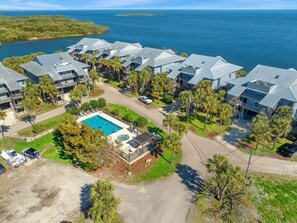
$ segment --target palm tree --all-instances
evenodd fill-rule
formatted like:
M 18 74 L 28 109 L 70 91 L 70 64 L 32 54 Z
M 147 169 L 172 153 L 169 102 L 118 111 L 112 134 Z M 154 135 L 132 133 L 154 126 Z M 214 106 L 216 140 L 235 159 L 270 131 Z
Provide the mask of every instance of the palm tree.
M 188 54 L 184 52 L 181 54 L 181 57 L 187 58 L 188 56 Z
M 193 103 L 194 103 L 197 110 L 198 112 L 200 108 L 201 108 L 206 97 L 213 93 L 212 87 L 211 85 L 211 81 L 207 80 L 202 80 L 198 85 L 193 94 Z
M 123 70 L 122 63 L 118 57 L 114 57 L 111 62 L 111 67 L 114 73 L 118 75 L 118 81 L 120 81 L 121 77 L 121 71 Z
M 181 138 L 185 133 L 186 135 L 188 128 L 188 127 L 186 123 L 181 122 L 178 122 L 173 126 L 173 130 L 179 134 Z
M 204 128 L 203 128 L 205 131 L 209 115 L 213 113 L 217 110 L 217 106 L 218 102 L 217 98 L 215 94 L 213 94 L 208 96 L 207 96 L 203 102 L 203 107 L 205 115 Z
M 5 111 L 0 110 L 0 120 L 5 120 L 5 119 L 7 115 Z M 2 136 L 2 138 L 4 138 L 4 134 L 2 126 L 2 124 L 0 125 L 0 129 Z
M 99 74 L 96 69 L 92 69 L 89 73 L 89 77 L 92 81 L 93 86 L 95 86 L 95 82 L 99 80 Z
M 181 138 L 179 134 L 175 132 L 173 132 L 173 133 L 167 136 L 163 141 L 161 145 L 162 150 L 163 149 L 167 149 L 171 150 L 171 158 L 170 163 L 172 163 L 173 159 L 173 152 L 178 152 L 181 148 Z
M 230 118 L 234 117 L 233 116 L 233 108 L 230 104 L 226 103 L 222 103 L 219 109 L 219 117 L 221 126 L 223 124 L 223 120 Z
M 95 69 L 96 69 L 96 67 L 97 59 L 94 57 L 90 59 L 90 63 L 92 64 L 92 68 Z
M 84 62 L 88 64 L 90 60 L 91 59 L 89 54 L 88 53 L 84 53 L 81 58 Z
M 278 139 L 286 135 L 290 132 L 292 128 L 292 124 L 293 120 L 292 115 L 293 115 L 292 108 L 288 106 L 283 106 L 278 108 L 277 108 L 273 117 L 271 121 L 271 126 L 272 132 L 275 137 L 274 138 L 273 148 L 272 149 L 274 150 Z
M 134 93 L 138 93 L 138 85 L 139 81 L 138 72 L 134 70 L 129 74 L 129 75 L 127 79 L 128 84 L 133 87 Z
M 263 143 L 269 141 L 271 138 L 271 129 L 269 123 L 269 118 L 263 115 L 258 115 L 254 118 L 253 119 L 251 125 L 251 132 L 250 136 L 253 138 L 256 143 L 256 146 L 255 148 L 257 151 L 259 143 Z
M 104 58 L 100 60 L 100 64 L 105 68 L 105 72 L 106 72 L 110 69 L 111 65 L 110 60 L 108 60 Z
M 172 114 L 168 114 L 170 115 L 167 115 L 163 121 L 163 125 L 164 127 L 169 129 L 169 134 L 171 134 L 172 128 L 176 125 L 178 121 L 176 115 Z
M 89 194 L 90 200 L 90 201 L 92 205 L 88 211 L 88 216 L 93 219 L 95 223 L 105 222 L 109 222 L 116 213 L 117 207 L 120 202 L 121 201 L 117 198 L 116 198 L 114 194 L 115 186 L 109 182 L 108 181 L 98 180 L 96 183 L 91 186 L 90 195 Z
M 145 67 L 139 74 L 139 83 L 141 92 L 143 95 L 143 93 L 145 89 L 145 87 L 150 80 L 152 75 L 152 71 L 151 68 L 147 67 Z
M 50 77 L 46 75 L 41 77 L 40 80 L 39 86 L 41 90 L 43 99 L 45 102 L 45 96 L 46 94 L 49 98 L 50 97 L 52 104 L 54 100 L 54 98 L 58 95 L 58 91 L 56 86 L 54 82 Z
M 192 101 L 192 92 L 187 90 L 183 91 L 179 94 L 178 99 L 183 106 L 185 106 L 186 110 L 187 123 L 189 122 L 189 118 L 190 108 Z

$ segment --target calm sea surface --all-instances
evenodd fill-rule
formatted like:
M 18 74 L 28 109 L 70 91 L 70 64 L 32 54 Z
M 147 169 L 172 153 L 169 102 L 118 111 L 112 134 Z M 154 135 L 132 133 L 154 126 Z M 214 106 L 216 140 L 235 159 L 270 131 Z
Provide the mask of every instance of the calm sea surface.
M 75 19 L 92 21 L 96 24 L 110 26 L 110 31 L 103 35 L 93 37 L 99 37 L 111 42 L 118 40 L 132 42 L 138 42 L 145 46 L 155 47 L 160 48 L 164 47 L 176 50 L 179 55 L 181 52 L 204 54 L 214 56 L 220 55 L 228 61 L 242 66 L 248 71 L 258 64 L 270 65 L 285 68 L 297 68 L 297 11 L 293 10 L 289 11 L 182 11 L 173 11 L 169 10 L 159 11 L 147 11 L 153 13 L 161 13 L 165 16 L 155 17 L 117 17 L 113 15 L 116 13 L 132 13 L 137 11 L 107 11 L 38 11 L 30 12 L 26 11 L 8 12 L 0 12 L 0 15 L 64 15 Z M 81 39 L 81 37 L 35 41 L 22 41 L 10 43 L 4 43 L 0 50 L 0 59 L 7 57 L 27 54 L 41 51 L 47 53 L 51 53 L 57 50 L 66 50 L 66 47 L 75 43 Z

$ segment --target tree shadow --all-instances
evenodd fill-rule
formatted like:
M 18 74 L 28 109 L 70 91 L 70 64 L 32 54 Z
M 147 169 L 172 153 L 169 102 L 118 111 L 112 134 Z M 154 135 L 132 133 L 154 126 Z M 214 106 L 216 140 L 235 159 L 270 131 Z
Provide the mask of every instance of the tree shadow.
M 85 216 L 86 218 L 87 216 L 87 212 L 92 205 L 92 204 L 90 200 L 90 196 L 89 198 L 91 187 L 93 185 L 89 184 L 85 184 L 85 185 L 81 187 L 80 200 L 80 210 Z
M 197 196 L 197 194 L 203 190 L 204 188 L 204 181 L 201 176 L 196 172 L 198 171 L 194 169 L 189 166 L 184 164 L 177 165 L 176 172 L 181 179 L 181 183 L 183 183 L 192 194 L 193 192 L 193 195 L 191 201 L 193 203 L 195 203 Z

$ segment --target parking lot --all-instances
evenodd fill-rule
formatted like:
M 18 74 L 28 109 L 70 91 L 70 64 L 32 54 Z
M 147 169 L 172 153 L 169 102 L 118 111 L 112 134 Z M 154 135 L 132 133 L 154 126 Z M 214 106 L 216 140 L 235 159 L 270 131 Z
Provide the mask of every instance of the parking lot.
M 79 213 L 81 205 L 81 195 L 85 185 L 93 183 L 96 179 L 80 170 L 70 166 L 66 166 L 55 162 L 49 161 L 45 159 L 41 159 L 28 162 L 16 169 L 8 168 L 6 172 L 0 176 L 0 223 L 11 222 L 20 222 L 24 223 L 28 222 L 32 223 L 51 222 L 60 222 L 64 220 L 70 219 Z

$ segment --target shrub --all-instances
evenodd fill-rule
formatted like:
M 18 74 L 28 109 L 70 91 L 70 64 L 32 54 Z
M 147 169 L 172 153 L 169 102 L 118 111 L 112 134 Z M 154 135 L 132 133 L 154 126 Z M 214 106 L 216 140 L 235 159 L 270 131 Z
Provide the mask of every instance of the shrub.
M 38 134 L 43 131 L 44 128 L 43 127 L 41 124 L 35 124 L 32 128 L 32 132 L 36 134 Z
M 125 115 L 124 120 L 130 123 L 133 123 L 134 120 L 131 114 L 126 114 L 126 117 Z
M 103 108 L 106 107 L 106 100 L 103 98 L 99 98 L 98 101 L 98 106 L 99 108 Z
M 119 109 L 115 109 L 110 112 L 115 116 L 119 116 L 120 112 Z
M 143 127 L 147 126 L 148 122 L 148 120 L 142 117 L 139 117 L 136 122 L 136 125 L 139 127 Z
M 99 108 L 99 104 L 97 100 L 91 100 L 89 103 L 92 108 L 95 109 Z
M 69 109 L 68 108 L 67 113 L 74 115 L 79 115 L 80 111 L 79 108 L 75 107 Z
M 91 107 L 90 103 L 86 102 L 87 103 L 84 103 L 81 105 L 81 109 L 82 111 L 86 111 L 91 109 Z
M 126 82 L 124 81 L 120 81 L 118 86 L 121 88 L 125 88 L 126 86 Z
M 163 99 L 163 101 L 167 104 L 172 103 L 173 99 L 173 96 L 171 95 L 165 95 Z
M 228 118 L 223 120 L 223 125 L 231 125 L 232 123 L 232 119 Z

